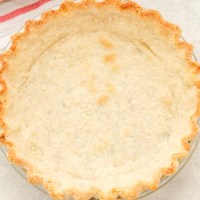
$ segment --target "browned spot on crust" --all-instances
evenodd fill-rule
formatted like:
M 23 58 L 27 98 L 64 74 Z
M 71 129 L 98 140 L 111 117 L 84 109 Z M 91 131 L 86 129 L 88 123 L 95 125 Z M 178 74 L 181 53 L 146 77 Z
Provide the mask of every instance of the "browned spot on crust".
M 100 38 L 100 42 L 103 47 L 107 49 L 112 49 L 113 47 L 113 45 L 108 39 L 104 38 Z
M 108 102 L 109 98 L 108 96 L 104 95 L 102 96 L 97 99 L 97 103 L 100 105 L 104 105 Z
M 116 54 L 114 53 L 110 53 L 112 54 L 108 54 L 104 56 L 104 61 L 107 62 L 114 62 L 116 58 Z
M 168 97 L 161 97 L 161 99 L 160 99 L 162 104 L 164 105 L 167 110 L 171 110 L 172 106 L 172 100 Z

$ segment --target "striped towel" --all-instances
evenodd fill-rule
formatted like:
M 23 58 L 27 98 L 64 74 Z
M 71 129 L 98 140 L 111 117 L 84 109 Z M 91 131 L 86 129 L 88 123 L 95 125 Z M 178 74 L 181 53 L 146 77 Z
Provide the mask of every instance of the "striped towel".
M 2 50 L 8 42 L 9 40 L 9 36 L 15 32 L 16 32 L 23 26 L 24 22 L 28 20 L 28 19 L 32 19 L 37 16 L 43 12 L 52 8 L 60 4 L 64 0 L 3 0 L 5 1 L 0 0 L 0 50 Z

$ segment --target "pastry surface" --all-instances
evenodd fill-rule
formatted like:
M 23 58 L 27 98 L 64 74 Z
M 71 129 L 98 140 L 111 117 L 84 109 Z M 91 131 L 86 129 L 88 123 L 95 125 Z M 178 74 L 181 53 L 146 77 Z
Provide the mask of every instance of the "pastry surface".
M 100 3 L 87 1 L 80 3 L 65 2 L 58 11 L 51 11 L 43 15 L 42 20 L 27 22 L 25 32 L 13 36 L 13 47 L 1 57 L 5 67 L 2 75 L 4 82 L 2 82 L 5 91 L 1 98 L 3 105 L 3 119 L 6 129 L 0 139 L 9 147 L 9 159 L 27 169 L 29 181 L 43 184 L 49 192 L 53 198 L 61 200 L 71 197 L 75 199 L 88 199 L 92 197 L 111 199 L 121 196 L 127 198 L 134 198 L 142 191 L 146 189 L 156 189 L 162 176 L 173 173 L 178 168 L 178 160 L 186 156 L 189 149 L 187 141 L 193 138 L 197 132 L 197 119 L 199 111 L 198 93 L 199 95 L 198 83 L 195 78 L 198 71 L 198 65 L 191 61 L 191 46 L 184 42 L 180 42 L 180 32 L 179 28 L 164 21 L 157 12 L 144 10 L 134 3 L 122 3 L 111 1 Z

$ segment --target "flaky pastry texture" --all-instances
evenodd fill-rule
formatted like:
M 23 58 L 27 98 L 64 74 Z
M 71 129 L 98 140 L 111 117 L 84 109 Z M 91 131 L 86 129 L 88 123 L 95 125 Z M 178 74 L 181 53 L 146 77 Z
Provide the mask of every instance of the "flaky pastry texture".
M 12 46 L 0 56 L 1 66 L 1 99 L 0 142 L 7 147 L 9 160 L 25 169 L 30 183 L 43 185 L 54 200 L 87 200 L 91 198 L 102 199 L 114 199 L 123 198 L 128 200 L 136 198 L 144 190 L 156 190 L 162 177 L 172 174 L 177 170 L 180 160 L 187 156 L 190 149 L 189 142 L 198 134 L 197 120 L 200 111 L 199 90 L 199 65 L 192 60 L 192 46 L 186 42 L 181 40 L 181 30 L 176 26 L 165 21 L 157 11 L 147 10 L 132 2 L 122 2 L 114 0 L 109 0 L 101 2 L 88 0 L 77 3 L 67 1 L 62 4 L 58 10 L 52 10 L 44 13 L 39 20 L 31 20 L 26 23 L 23 32 L 12 35 Z

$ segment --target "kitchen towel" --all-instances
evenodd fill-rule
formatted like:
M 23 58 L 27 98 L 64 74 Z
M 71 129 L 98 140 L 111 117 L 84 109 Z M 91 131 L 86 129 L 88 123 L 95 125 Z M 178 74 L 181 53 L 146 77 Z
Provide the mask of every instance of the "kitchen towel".
M 0 51 L 4 50 L 3 49 L 9 41 L 10 39 L 10 35 L 20 30 L 23 26 L 25 21 L 29 20 L 27 19 L 32 19 L 36 17 L 40 14 L 60 4 L 63 0 L 11 0 L 5 0 L 2 2 L 0 2 Z

